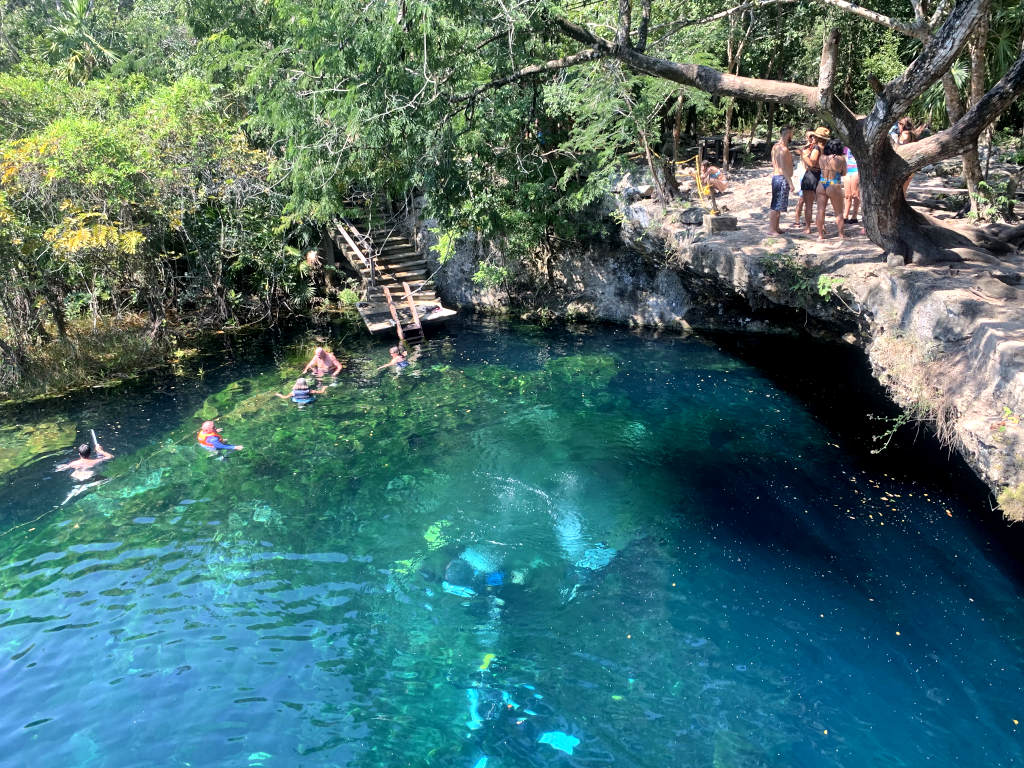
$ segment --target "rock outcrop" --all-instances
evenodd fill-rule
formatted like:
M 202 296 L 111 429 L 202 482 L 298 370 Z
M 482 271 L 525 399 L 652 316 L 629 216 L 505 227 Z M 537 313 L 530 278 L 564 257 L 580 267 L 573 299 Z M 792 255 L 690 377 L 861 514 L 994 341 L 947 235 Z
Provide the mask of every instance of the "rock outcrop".
M 767 178 L 762 169 L 720 201 L 736 206 L 737 230 L 706 235 L 694 212 L 623 194 L 616 199 L 619 239 L 548 255 L 511 272 L 500 288 L 478 286 L 472 281 L 480 263 L 499 261 L 501 256 L 480 240 L 465 239 L 438 274 L 437 283 L 444 300 L 466 306 L 506 310 L 514 303 L 529 310 L 574 320 L 591 320 L 667 328 L 810 332 L 856 343 L 865 350 L 874 373 L 910 417 L 933 422 L 939 437 L 958 450 L 997 496 L 1007 518 L 1024 519 L 1024 327 L 1021 280 L 1024 258 L 1015 256 L 997 264 L 967 263 L 941 267 L 889 266 L 878 248 L 868 241 L 859 227 L 849 227 L 852 237 L 819 243 L 806 236 L 766 237 Z M 418 229 L 422 240 L 429 240 L 426 227 Z

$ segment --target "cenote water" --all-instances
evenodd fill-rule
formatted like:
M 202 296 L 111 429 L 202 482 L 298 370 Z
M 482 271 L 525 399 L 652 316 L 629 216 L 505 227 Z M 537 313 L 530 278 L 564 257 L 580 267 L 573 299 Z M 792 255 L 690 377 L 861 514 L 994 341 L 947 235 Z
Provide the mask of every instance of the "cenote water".
M 1003 766 L 1023 763 L 1019 720 L 1024 719 L 1024 607 L 1019 566 L 1000 526 L 981 521 L 987 499 L 933 481 L 949 467 L 886 475 L 849 436 L 826 425 L 765 374 L 705 341 L 592 329 L 579 333 L 468 322 L 427 343 L 420 358 L 402 374 L 372 372 L 388 358 L 381 345 L 341 354 L 348 367 L 329 392 L 304 409 L 270 396 L 289 387 L 309 345 L 251 350 L 210 362 L 202 378 L 162 379 L 7 413 L 0 434 L 0 664 L 0 764 L 15 766 L 487 766 Z M 72 480 L 52 470 L 93 427 L 117 458 L 103 469 L 107 482 L 66 500 Z M 202 418 L 216 418 L 227 440 L 246 449 L 217 461 L 195 444 Z

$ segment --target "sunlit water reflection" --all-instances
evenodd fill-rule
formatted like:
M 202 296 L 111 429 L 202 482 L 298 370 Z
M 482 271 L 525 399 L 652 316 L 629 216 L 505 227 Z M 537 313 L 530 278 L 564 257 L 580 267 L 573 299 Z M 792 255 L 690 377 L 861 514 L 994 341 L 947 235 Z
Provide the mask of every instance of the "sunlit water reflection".
M 754 369 L 702 342 L 592 329 L 582 334 L 471 324 L 426 346 L 419 360 L 401 376 L 371 373 L 387 354 L 359 352 L 330 392 L 303 409 L 269 396 L 288 384 L 268 354 L 196 381 L 113 395 L 3 427 L 9 457 L 0 509 L 1 763 L 31 766 L 546 766 L 550 765 L 713 766 L 1020 765 L 1024 616 L 1019 582 L 971 519 L 976 507 L 926 483 L 872 473 L 800 404 Z M 91 426 L 119 456 L 104 472 L 110 481 L 60 505 L 70 481 L 51 468 Z M 214 418 L 245 451 L 216 461 L 194 444 L 201 418 Z

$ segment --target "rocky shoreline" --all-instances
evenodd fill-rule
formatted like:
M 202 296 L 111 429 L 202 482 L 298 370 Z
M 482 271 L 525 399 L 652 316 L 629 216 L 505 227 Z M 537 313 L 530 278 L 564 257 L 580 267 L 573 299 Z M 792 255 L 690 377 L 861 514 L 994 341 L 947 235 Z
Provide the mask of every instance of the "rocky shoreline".
M 931 422 L 940 439 L 958 451 L 993 492 L 1008 520 L 1024 520 L 1024 317 L 1019 273 L 1024 272 L 1024 257 L 1017 256 L 994 264 L 970 263 L 936 267 L 892 266 L 855 225 L 841 242 L 830 222 L 831 238 L 822 244 L 797 230 L 778 238 L 766 236 L 768 175 L 764 168 L 733 173 L 732 190 L 720 200 L 724 213 L 737 217 L 737 230 L 707 234 L 702 226 L 690 224 L 699 214 L 684 202 L 664 208 L 648 199 L 638 199 L 635 187 L 621 183 L 607 210 L 620 222 L 620 240 L 543 256 L 521 267 L 501 289 L 479 287 L 471 280 L 480 262 L 500 257 L 487 242 L 466 237 L 435 278 L 445 303 L 502 311 L 521 305 L 527 314 L 684 330 L 740 330 L 752 332 L 803 332 L 856 344 L 864 350 L 874 374 L 908 418 Z M 928 195 L 928 177 L 911 189 L 911 200 Z M 425 247 L 430 241 L 429 227 L 417 222 L 417 237 Z

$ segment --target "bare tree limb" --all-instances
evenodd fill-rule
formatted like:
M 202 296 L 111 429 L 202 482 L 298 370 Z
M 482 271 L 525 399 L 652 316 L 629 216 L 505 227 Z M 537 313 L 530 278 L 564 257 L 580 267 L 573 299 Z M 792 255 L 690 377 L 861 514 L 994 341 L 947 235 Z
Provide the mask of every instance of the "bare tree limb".
M 848 13 L 859 16 L 897 31 L 907 36 L 926 41 L 929 35 L 929 28 L 923 23 L 911 23 L 870 10 L 848 0 L 813 0 L 816 2 L 838 8 Z
M 484 92 L 507 85 L 526 77 L 567 68 L 586 62 L 593 61 L 601 58 L 603 54 L 593 49 L 588 49 L 563 58 L 525 67 L 507 76 L 493 80 L 478 87 L 469 93 L 453 97 L 451 102 L 456 103 L 471 101 Z
M 939 0 L 933 13 L 928 22 L 929 26 L 933 28 L 936 27 L 949 10 L 952 0 Z
M 825 104 L 830 104 L 833 91 L 838 54 L 839 34 L 838 29 L 830 29 L 825 32 L 820 63 L 818 87 L 820 103 Z
M 848 13 L 856 15 L 922 41 L 929 37 L 929 27 L 923 19 L 917 22 L 909 22 L 873 11 L 846 0 L 811 0 L 814 2 L 838 8 Z M 726 18 L 735 13 L 768 6 L 800 2 L 802 0 L 752 0 L 726 10 L 697 19 L 679 20 L 655 29 L 661 35 L 655 43 L 660 43 L 679 30 L 691 26 L 702 25 Z
M 592 46 L 594 50 L 605 56 L 619 60 L 632 70 L 694 87 L 711 94 L 717 94 L 789 105 L 819 111 L 821 107 L 817 88 L 787 82 L 729 75 L 707 66 L 691 64 L 682 64 L 643 54 L 631 49 L 618 47 L 612 42 L 598 36 L 581 26 L 561 17 L 554 16 L 550 19 L 565 35 L 583 44 Z
M 895 152 L 906 161 L 912 173 L 924 166 L 955 155 L 971 147 L 980 135 L 1013 101 L 1024 93 L 1024 51 L 1001 79 L 952 126 L 925 139 L 898 147 Z
M 643 0 L 641 5 L 642 11 L 641 22 L 638 29 L 636 43 L 634 47 L 639 53 L 644 53 L 646 48 L 651 15 L 651 0 Z
M 632 0 L 618 0 L 618 23 L 615 38 L 615 44 L 620 47 L 626 48 L 632 45 L 630 37 L 631 33 Z

